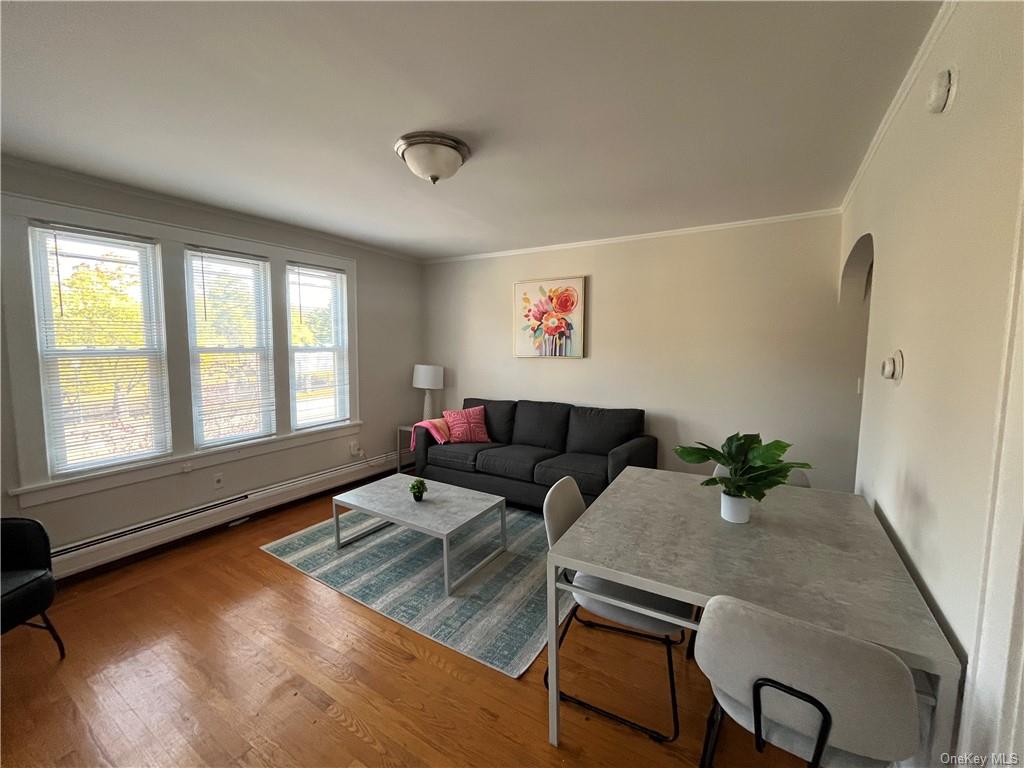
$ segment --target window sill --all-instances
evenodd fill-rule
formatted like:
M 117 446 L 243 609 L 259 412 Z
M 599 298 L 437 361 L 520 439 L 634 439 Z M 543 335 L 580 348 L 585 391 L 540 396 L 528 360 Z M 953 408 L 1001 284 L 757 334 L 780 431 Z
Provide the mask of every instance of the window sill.
M 188 473 L 197 470 L 359 433 L 363 421 L 353 420 L 346 423 L 304 428 L 296 432 L 162 457 L 155 459 L 22 486 L 8 490 L 9 495 L 20 497 L 20 507 L 25 508 L 169 476 Z

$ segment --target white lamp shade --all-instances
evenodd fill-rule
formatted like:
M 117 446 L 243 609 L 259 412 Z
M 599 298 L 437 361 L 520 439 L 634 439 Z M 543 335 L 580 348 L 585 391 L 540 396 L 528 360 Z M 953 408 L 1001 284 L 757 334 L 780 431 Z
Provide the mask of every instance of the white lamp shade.
M 443 372 L 444 370 L 442 366 L 422 364 L 416 364 L 414 367 L 412 387 L 417 388 L 431 390 L 439 390 L 443 388 Z
M 434 182 L 449 178 L 457 172 L 463 163 L 463 159 L 461 155 L 456 149 L 439 144 L 419 143 L 406 147 L 402 155 L 409 169 L 420 178 Z

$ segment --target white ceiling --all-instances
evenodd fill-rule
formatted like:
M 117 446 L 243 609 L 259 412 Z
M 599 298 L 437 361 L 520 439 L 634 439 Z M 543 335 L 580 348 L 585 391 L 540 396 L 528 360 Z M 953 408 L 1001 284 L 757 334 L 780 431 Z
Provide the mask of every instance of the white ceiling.
M 392 250 L 425 257 L 460 255 L 650 232 L 829 208 L 838 205 L 938 6 L 933 3 L 65 3 L 4 3 L 2 24 L 2 143 L 4 152 L 174 195 L 324 230 Z M 409 173 L 391 150 L 400 133 L 424 129 L 447 130 L 467 140 L 475 154 L 455 178 L 432 187 Z

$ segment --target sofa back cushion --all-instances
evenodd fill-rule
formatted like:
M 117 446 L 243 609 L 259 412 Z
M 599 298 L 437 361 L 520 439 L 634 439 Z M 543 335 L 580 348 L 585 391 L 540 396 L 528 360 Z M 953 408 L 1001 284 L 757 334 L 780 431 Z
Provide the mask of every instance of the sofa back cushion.
M 566 448 L 566 437 L 570 412 L 573 406 L 563 403 L 520 400 L 516 407 L 512 442 L 515 444 L 528 445 L 564 452 Z
M 566 451 L 570 453 L 583 453 L 606 455 L 614 448 L 630 440 L 643 434 L 645 414 L 644 409 L 609 409 L 573 406 L 569 415 Z
M 488 434 L 493 442 L 507 444 L 512 442 L 515 412 L 517 403 L 513 400 L 491 400 L 476 398 L 465 398 L 463 405 L 464 409 L 481 406 L 485 407 L 485 422 Z

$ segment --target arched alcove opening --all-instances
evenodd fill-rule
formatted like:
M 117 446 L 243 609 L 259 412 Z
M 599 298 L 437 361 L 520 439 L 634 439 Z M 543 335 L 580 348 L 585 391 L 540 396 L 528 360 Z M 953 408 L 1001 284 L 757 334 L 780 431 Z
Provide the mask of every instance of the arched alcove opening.
M 852 329 L 851 337 L 855 345 L 850 352 L 859 363 L 860 376 L 857 389 L 858 394 L 862 394 L 867 368 L 867 348 L 872 287 L 875 274 L 874 264 L 875 252 L 873 235 L 865 232 L 853 245 L 843 264 L 839 288 L 839 304 L 840 314 L 845 324 Z
M 874 270 L 874 241 L 871 233 L 864 233 L 854 244 L 844 262 L 841 275 L 839 294 L 840 304 L 852 298 L 866 303 L 869 301 Z

